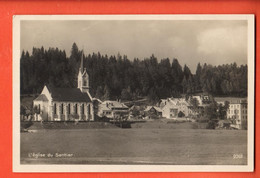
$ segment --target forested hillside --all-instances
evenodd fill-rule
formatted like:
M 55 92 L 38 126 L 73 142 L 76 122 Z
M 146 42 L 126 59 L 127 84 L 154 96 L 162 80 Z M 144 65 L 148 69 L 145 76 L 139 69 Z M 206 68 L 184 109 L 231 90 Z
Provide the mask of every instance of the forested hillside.
M 83 57 L 84 61 L 84 65 L 87 69 L 90 80 L 91 94 L 95 97 L 102 99 L 116 99 L 129 100 L 147 96 L 150 100 L 155 101 L 159 99 L 173 96 L 177 97 L 183 94 L 191 94 L 199 92 L 207 92 L 215 96 L 247 96 L 247 65 L 242 65 L 238 67 L 236 63 L 230 64 L 224 64 L 220 66 L 214 66 L 207 64 L 198 64 L 196 72 L 193 75 L 187 65 L 181 66 L 177 59 L 169 60 L 171 59 L 157 59 L 152 53 L 150 58 L 129 60 L 126 55 L 109 56 L 98 53 L 87 54 L 87 49 Z M 75 43 L 72 46 L 71 52 L 68 56 L 63 49 L 53 48 L 46 49 L 42 48 L 33 48 L 31 56 L 27 51 L 23 51 L 21 55 L 21 94 L 33 94 L 40 93 L 45 83 L 46 84 L 57 87 L 77 87 L 77 77 L 82 51 L 78 49 Z

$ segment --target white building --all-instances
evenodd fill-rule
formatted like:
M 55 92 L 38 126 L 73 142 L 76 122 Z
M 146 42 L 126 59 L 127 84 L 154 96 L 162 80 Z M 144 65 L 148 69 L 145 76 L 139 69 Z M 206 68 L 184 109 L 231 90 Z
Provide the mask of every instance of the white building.
M 204 106 L 212 102 L 213 101 L 211 101 L 209 96 L 204 94 L 200 94 L 202 95 L 194 95 L 189 97 L 189 101 L 192 99 L 196 98 L 198 102 L 199 106 Z
M 189 103 L 183 98 L 170 98 L 162 100 L 161 99 L 160 107 L 162 110 L 162 117 L 169 118 L 169 119 L 173 118 L 177 118 L 179 113 L 181 112 L 186 116 L 190 115 L 189 114 Z
M 92 98 L 89 92 L 89 78 L 86 69 L 83 69 L 83 56 L 81 59 L 81 65 L 79 69 L 78 80 L 78 88 L 58 88 L 50 87 L 46 85 L 43 89 L 41 93 L 33 102 L 33 106 L 39 110 L 40 114 L 36 118 L 37 120 L 52 121 L 58 121 L 79 120 L 86 121 L 88 120 L 93 121 L 94 119 L 93 105 Z
M 161 108 L 160 108 L 156 106 L 147 106 L 145 110 L 143 111 L 145 112 L 147 116 L 156 116 L 161 117 L 162 116 L 162 112 Z
M 124 104 L 117 101 L 112 101 L 108 100 L 106 101 L 105 101 L 100 104 L 99 103 L 98 112 L 98 116 L 100 117 L 104 117 L 104 116 L 108 118 L 115 119 L 123 117 L 124 118 L 128 118 L 129 114 L 129 108 Z
M 231 127 L 232 126 L 238 129 L 248 128 L 247 127 L 247 100 L 238 100 L 236 101 L 231 101 L 229 105 L 229 107 L 227 113 L 227 118 L 232 121 Z

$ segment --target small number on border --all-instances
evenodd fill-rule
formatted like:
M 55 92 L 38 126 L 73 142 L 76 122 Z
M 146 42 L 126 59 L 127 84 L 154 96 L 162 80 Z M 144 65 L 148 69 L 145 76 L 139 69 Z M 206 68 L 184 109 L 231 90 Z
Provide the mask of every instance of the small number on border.
M 243 158 L 243 154 L 233 154 L 233 159 L 242 159 Z

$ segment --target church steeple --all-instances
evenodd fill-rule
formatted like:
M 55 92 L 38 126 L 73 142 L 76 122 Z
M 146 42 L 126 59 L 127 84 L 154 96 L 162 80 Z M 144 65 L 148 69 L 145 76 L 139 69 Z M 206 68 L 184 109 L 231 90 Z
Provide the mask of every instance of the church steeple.
M 83 52 L 82 50 L 81 60 L 80 67 L 79 71 L 80 70 L 82 74 L 84 72 L 83 69 L 84 68 L 83 63 Z
M 82 53 L 81 60 L 78 76 L 78 87 L 81 91 L 81 92 L 85 93 L 89 92 L 89 78 L 88 74 L 86 70 L 86 68 L 84 68 L 83 59 L 83 50 Z

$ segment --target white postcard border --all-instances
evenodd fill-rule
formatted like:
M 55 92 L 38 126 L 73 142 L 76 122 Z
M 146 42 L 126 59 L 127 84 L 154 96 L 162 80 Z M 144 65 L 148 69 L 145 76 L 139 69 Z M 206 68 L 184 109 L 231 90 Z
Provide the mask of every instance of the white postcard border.
M 254 171 L 254 125 L 255 85 L 255 36 L 254 15 L 250 14 L 246 15 L 19 15 L 13 16 L 13 172 L 250 172 Z M 28 165 L 20 164 L 20 115 L 19 117 L 20 109 L 20 34 L 20 24 L 21 20 L 247 20 L 248 22 L 248 150 L 248 165 L 192 165 L 57 165 L 53 164 L 47 165 Z

